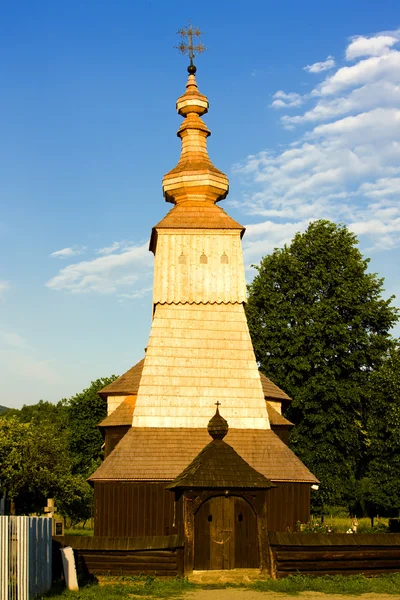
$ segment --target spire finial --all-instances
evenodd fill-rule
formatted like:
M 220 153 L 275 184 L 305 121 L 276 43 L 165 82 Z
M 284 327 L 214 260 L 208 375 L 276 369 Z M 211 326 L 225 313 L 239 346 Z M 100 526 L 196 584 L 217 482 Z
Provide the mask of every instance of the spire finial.
M 190 60 L 190 64 L 188 68 L 189 74 L 196 74 L 196 68 L 193 61 L 195 54 L 199 54 L 205 51 L 206 47 L 201 43 L 200 38 L 202 33 L 199 28 L 193 27 L 189 19 L 188 26 L 181 29 L 176 33 L 182 37 L 180 44 L 176 48 L 183 54 L 188 54 Z M 197 44 L 194 44 L 193 39 L 195 37 L 199 38 Z
M 178 98 L 176 106 L 178 112 L 184 119 L 177 133 L 182 142 L 181 156 L 177 166 L 166 174 L 163 179 L 163 193 L 166 201 L 180 206 L 189 203 L 213 204 L 225 198 L 228 192 L 229 186 L 228 178 L 212 164 L 207 152 L 207 138 L 211 133 L 200 117 L 208 112 L 209 103 L 207 97 L 199 92 L 195 76 L 196 68 L 193 63 L 194 55 L 205 51 L 204 45 L 200 43 L 196 44 L 193 39 L 201 34 L 200 30 L 190 24 L 178 32 L 182 38 L 181 44 L 177 48 L 184 54 L 188 54 L 190 59 L 189 73 L 185 92 Z

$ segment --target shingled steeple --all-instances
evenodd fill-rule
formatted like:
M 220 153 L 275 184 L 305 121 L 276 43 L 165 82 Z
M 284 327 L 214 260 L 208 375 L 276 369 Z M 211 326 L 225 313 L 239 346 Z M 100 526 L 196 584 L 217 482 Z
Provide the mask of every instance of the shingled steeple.
M 226 197 L 229 187 L 228 177 L 213 165 L 208 155 L 207 140 L 211 133 L 202 119 L 201 116 L 208 112 L 209 103 L 207 97 L 201 94 L 198 89 L 195 74 L 189 73 L 186 92 L 178 98 L 176 107 L 178 112 L 184 119 L 177 133 L 182 142 L 181 156 L 177 166 L 165 175 L 163 179 L 163 190 L 166 201 L 176 204 L 188 202 L 214 203 Z
M 181 141 L 181 154 L 178 164 L 164 176 L 162 182 L 164 199 L 176 206 L 153 228 L 150 243 L 150 250 L 156 254 L 158 235 L 158 231 L 162 229 L 213 229 L 236 230 L 240 232 L 240 238 L 246 229 L 233 219 L 216 203 L 226 198 L 229 190 L 229 181 L 226 175 L 213 164 L 208 155 L 207 138 L 212 134 L 201 117 L 208 112 L 209 105 L 208 98 L 199 92 L 195 75 L 196 67 L 192 65 L 188 67 L 189 73 L 185 93 L 178 98 L 176 105 L 177 111 L 184 119 L 177 133 Z
M 133 427 L 205 427 L 211 403 L 221 400 L 232 428 L 246 428 L 269 429 L 270 425 L 244 310 L 246 291 L 241 240 L 244 228 L 225 213 L 216 203 L 227 196 L 229 185 L 227 177 L 212 164 L 207 151 L 207 137 L 211 134 L 201 117 L 208 111 L 208 98 L 199 92 L 195 75 L 196 68 L 191 64 L 185 93 L 178 98 L 177 111 L 184 118 L 177 135 L 182 139 L 182 151 L 177 165 L 163 177 L 164 198 L 175 205 L 165 218 L 153 228 L 151 247 L 155 255 L 153 299 L 154 318 L 133 418 Z

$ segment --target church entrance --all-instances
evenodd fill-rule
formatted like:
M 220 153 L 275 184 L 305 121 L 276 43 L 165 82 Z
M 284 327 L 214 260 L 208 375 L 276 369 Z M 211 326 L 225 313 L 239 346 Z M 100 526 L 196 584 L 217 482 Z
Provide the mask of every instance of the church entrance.
M 259 555 L 257 531 L 257 518 L 252 508 L 243 498 L 232 496 L 218 496 L 212 498 L 201 505 L 195 516 L 194 545 L 194 570 L 219 570 L 239 568 L 259 568 Z

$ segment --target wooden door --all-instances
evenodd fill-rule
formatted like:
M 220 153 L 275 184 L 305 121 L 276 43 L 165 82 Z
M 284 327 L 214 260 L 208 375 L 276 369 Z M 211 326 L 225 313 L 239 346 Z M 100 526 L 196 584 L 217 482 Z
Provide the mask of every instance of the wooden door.
M 235 498 L 235 568 L 258 568 L 260 565 L 257 526 L 257 519 L 252 508 L 246 501 L 241 498 Z
M 255 568 L 259 566 L 257 535 L 257 523 L 255 514 L 245 500 L 235 497 L 218 496 L 210 499 L 201 506 L 195 517 L 194 548 L 194 570 L 221 570 L 237 568 Z

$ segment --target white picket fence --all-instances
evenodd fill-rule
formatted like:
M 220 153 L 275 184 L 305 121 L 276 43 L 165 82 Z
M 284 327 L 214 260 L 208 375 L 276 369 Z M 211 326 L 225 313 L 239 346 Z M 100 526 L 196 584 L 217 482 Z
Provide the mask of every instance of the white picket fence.
M 45 517 L 0 516 L 0 584 L 1 600 L 32 600 L 36 595 L 47 592 L 51 588 L 52 578 L 52 519 Z

